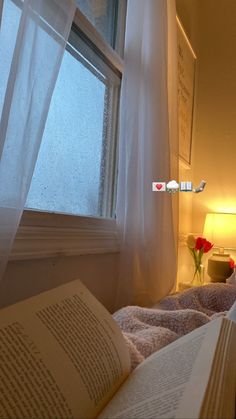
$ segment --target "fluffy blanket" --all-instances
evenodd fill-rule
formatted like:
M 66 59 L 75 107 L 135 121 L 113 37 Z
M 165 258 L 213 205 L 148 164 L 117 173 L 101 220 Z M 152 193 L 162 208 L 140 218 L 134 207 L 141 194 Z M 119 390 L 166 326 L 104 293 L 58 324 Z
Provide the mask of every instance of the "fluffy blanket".
M 122 330 L 129 349 L 131 360 L 132 370 L 147 357 L 154 352 L 196 328 L 201 326 L 210 321 L 217 316 L 224 315 L 230 308 L 236 299 L 236 287 L 232 285 L 219 284 L 210 284 L 203 287 L 196 287 L 188 289 L 180 293 L 173 294 L 162 299 L 157 305 L 152 308 L 144 308 L 136 306 L 128 306 L 117 311 L 113 316 Z

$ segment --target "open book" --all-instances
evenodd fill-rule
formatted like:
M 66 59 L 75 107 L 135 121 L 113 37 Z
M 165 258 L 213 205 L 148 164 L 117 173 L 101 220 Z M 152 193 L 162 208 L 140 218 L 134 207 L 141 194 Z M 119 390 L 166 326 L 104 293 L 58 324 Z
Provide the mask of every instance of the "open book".
M 119 328 L 108 312 L 104 308 L 78 280 L 67 284 L 1 310 L 0 317 L 0 418 L 46 419 L 101 418 L 201 418 L 234 418 L 236 386 L 236 326 L 233 321 L 225 318 L 219 318 L 195 330 L 152 355 L 130 374 L 130 360 L 125 341 Z

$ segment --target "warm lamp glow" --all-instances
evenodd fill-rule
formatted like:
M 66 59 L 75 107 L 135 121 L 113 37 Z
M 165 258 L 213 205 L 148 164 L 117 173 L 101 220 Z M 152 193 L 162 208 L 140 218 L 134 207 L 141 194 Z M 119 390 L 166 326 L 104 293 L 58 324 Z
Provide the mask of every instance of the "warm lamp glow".
M 203 234 L 211 243 L 214 243 L 214 247 L 225 248 L 229 249 L 236 248 L 236 214 L 218 213 L 214 213 L 208 214 L 206 216 Z
M 234 196 L 230 195 L 231 196 L 225 196 L 223 202 L 221 198 L 219 199 L 216 198 L 208 201 L 207 204 L 208 211 L 212 213 L 227 213 L 232 214 L 236 213 L 236 199 Z

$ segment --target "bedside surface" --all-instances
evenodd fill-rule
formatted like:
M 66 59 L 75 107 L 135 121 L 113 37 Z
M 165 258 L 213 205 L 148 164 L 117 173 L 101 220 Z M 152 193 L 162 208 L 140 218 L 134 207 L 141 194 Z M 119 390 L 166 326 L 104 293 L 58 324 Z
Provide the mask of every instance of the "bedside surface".
M 178 292 L 179 291 L 183 291 L 187 289 L 189 289 L 197 286 L 195 285 L 190 282 L 179 282 L 177 285 Z M 204 286 L 211 283 L 212 282 L 205 282 L 201 285 L 198 286 Z

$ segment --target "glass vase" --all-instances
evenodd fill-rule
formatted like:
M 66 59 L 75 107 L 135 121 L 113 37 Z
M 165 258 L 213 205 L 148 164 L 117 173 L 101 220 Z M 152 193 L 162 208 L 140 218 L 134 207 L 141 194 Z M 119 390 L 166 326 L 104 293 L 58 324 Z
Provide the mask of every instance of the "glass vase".
M 202 286 L 204 283 L 204 266 L 202 265 L 200 265 L 198 270 L 194 272 L 193 278 L 191 282 L 191 285 L 194 286 Z

